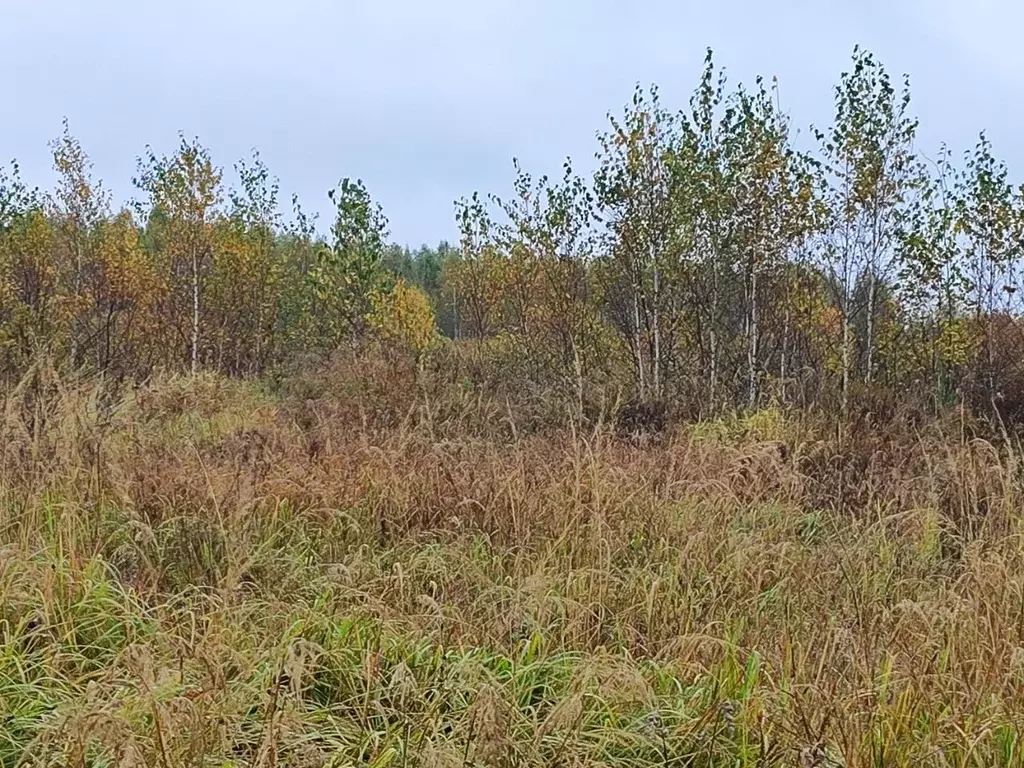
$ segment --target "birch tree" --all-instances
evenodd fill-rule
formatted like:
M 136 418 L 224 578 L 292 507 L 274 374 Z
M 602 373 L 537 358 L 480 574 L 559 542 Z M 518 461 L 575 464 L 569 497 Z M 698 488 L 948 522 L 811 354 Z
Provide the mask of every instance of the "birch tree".
M 168 228 L 167 255 L 165 266 L 172 287 L 171 310 L 179 336 L 187 339 L 187 358 L 192 375 L 199 371 L 203 328 L 202 321 L 204 312 L 203 295 L 213 259 L 213 220 L 221 195 L 222 172 L 214 166 L 208 152 L 196 139 L 188 140 L 182 135 L 177 153 L 170 156 L 157 156 L 150 147 L 139 161 L 135 184 L 149 196 L 149 215 L 156 213 L 164 217 Z
M 892 256 L 907 213 L 907 197 L 924 182 L 913 146 L 918 124 L 909 114 L 910 100 L 909 82 L 906 77 L 898 94 L 885 68 L 869 53 L 855 47 L 852 71 L 844 72 L 835 92 L 835 118 L 828 133 L 818 133 L 824 163 L 831 184 L 827 194 L 833 223 L 822 254 L 835 291 L 834 300 L 842 320 L 841 356 L 842 360 L 841 403 L 845 414 L 855 364 L 853 327 L 856 313 L 863 313 L 865 320 L 863 379 L 871 383 L 877 366 L 876 306 L 880 281 L 886 280 L 893 265 Z M 866 283 L 863 302 L 856 302 L 857 284 L 863 279 Z
M 606 247 L 617 267 L 618 274 L 628 288 L 629 311 L 620 322 L 620 329 L 630 345 L 640 400 L 656 400 L 663 397 L 667 364 L 665 324 L 670 291 L 667 283 L 676 214 L 673 183 L 679 177 L 672 174 L 671 159 L 681 140 L 679 118 L 662 108 L 657 90 L 645 91 L 638 87 L 622 118 L 610 117 L 611 129 L 600 136 L 599 166 L 594 183 L 598 210 L 606 225 Z
M 1009 310 L 1013 295 L 1018 291 L 1017 268 L 1024 231 L 1021 198 L 1008 181 L 1008 170 L 1004 163 L 993 157 L 991 144 L 983 132 L 975 148 L 965 156 L 965 166 L 958 191 L 956 228 L 962 240 L 963 254 L 969 286 L 969 303 L 982 337 L 983 358 L 979 362 L 979 373 L 986 399 L 991 401 L 997 391 L 993 326 L 993 319 L 997 312 Z
M 72 136 L 65 119 L 61 136 L 50 144 L 54 168 L 58 174 L 57 186 L 52 199 L 55 220 L 61 243 L 66 255 L 59 256 L 68 286 L 65 295 L 70 315 L 70 362 L 73 367 L 81 364 L 82 345 L 93 333 L 86 315 L 94 302 L 86 289 L 91 280 L 89 273 L 95 270 L 98 227 L 109 214 L 109 194 L 91 178 L 91 164 L 79 141 Z

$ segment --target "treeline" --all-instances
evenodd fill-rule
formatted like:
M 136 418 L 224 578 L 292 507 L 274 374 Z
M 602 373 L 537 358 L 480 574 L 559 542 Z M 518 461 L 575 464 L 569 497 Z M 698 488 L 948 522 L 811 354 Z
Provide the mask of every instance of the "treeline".
M 337 212 L 328 238 L 321 236 L 295 199 L 292 219 L 286 223 L 280 210 L 278 186 L 258 156 L 234 165 L 237 186 L 229 188 L 204 147 L 183 137 L 175 154 L 160 157 L 149 149 L 139 161 L 135 184 L 142 200 L 118 210 L 113 208 L 109 194 L 92 177 L 88 158 L 65 124 L 63 134 L 51 144 L 59 182 L 50 194 L 25 188 L 14 165 L 0 176 L 0 372 L 16 379 L 39 354 L 46 352 L 75 370 L 100 371 L 118 378 L 143 376 L 156 367 L 192 371 L 213 370 L 233 375 L 256 375 L 306 354 L 324 354 L 350 340 L 374 331 L 398 336 L 424 350 L 435 330 L 427 297 L 399 278 L 402 271 L 426 286 L 439 278 L 423 271 L 430 259 L 421 250 L 413 268 L 401 250 L 386 244 L 387 221 L 362 184 L 347 179 L 329 193 Z
M 329 235 L 321 236 L 295 200 L 287 222 L 281 214 L 276 184 L 257 156 L 236 165 L 232 188 L 199 142 L 184 140 L 173 155 L 143 154 L 135 181 L 141 202 L 119 211 L 91 176 L 87 158 L 68 130 L 51 146 L 60 181 L 49 195 L 24 188 L 15 169 L 0 178 L 0 371 L 15 377 L 44 349 L 73 367 L 121 377 L 144 375 L 155 366 L 256 376 L 305 355 L 322 355 L 367 338 L 396 343 L 423 364 L 445 337 L 473 357 L 475 374 L 505 387 L 544 393 L 583 417 L 611 390 L 640 403 L 670 403 L 695 415 L 779 403 L 847 414 L 863 395 L 892 402 L 912 400 L 937 410 L 961 402 L 1009 420 L 1024 416 L 1019 280 L 1024 229 L 1024 189 L 1014 186 L 984 135 L 961 159 L 943 146 L 931 157 L 918 150 L 908 81 L 896 82 L 870 54 L 858 49 L 835 90 L 833 123 L 799 140 L 771 82 L 730 88 L 709 53 L 700 83 L 685 109 L 664 107 L 656 90 L 639 90 L 599 136 L 596 173 L 585 178 L 567 161 L 559 178 L 534 177 L 518 166 L 511 196 L 470 197 L 455 204 L 460 243 L 411 251 L 388 244 L 387 221 L 362 184 L 345 179 L 330 195 L 336 211 Z

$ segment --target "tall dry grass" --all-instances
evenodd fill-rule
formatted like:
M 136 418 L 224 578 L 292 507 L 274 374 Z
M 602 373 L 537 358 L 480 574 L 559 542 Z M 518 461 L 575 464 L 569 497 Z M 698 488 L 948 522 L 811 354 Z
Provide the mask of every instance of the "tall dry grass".
M 66 381 L 42 363 L 5 397 L 0 428 L 0 765 L 95 766 L 642 766 L 1006 766 L 1022 764 L 1024 697 L 1024 561 L 1020 450 L 1008 436 L 984 441 L 964 416 L 924 423 L 895 418 L 836 437 L 821 421 L 775 411 L 676 428 L 654 436 L 623 436 L 610 425 L 524 426 L 514 403 L 439 376 L 402 379 L 383 361 L 365 360 L 287 381 L 278 390 L 214 377 L 166 378 L 116 390 L 94 381 Z

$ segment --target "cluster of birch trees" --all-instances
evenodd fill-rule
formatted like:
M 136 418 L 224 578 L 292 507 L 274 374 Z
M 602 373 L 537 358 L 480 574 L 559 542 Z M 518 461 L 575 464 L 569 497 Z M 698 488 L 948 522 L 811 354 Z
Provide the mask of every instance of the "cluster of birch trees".
M 612 384 L 641 402 L 682 402 L 702 413 L 776 403 L 832 407 L 844 414 L 859 391 L 879 391 L 926 400 L 937 408 L 964 400 L 985 408 L 1023 399 L 1019 281 L 1024 225 L 1024 188 L 1015 187 L 985 136 L 967 153 L 919 150 L 907 79 L 895 81 L 870 54 L 858 48 L 834 92 L 834 118 L 827 128 L 798 132 L 780 105 L 775 81 L 731 88 L 709 51 L 697 90 L 683 109 L 666 107 L 655 89 L 639 89 L 599 135 L 596 172 L 583 176 L 567 161 L 558 177 L 534 177 L 518 165 L 510 195 L 466 198 L 456 204 L 459 244 L 414 252 L 388 244 L 387 220 L 361 183 L 345 179 L 329 194 L 336 213 L 329 234 L 321 235 L 294 198 L 288 218 L 282 214 L 277 184 L 257 155 L 234 166 L 232 186 L 199 142 L 183 138 L 173 154 L 143 153 L 134 180 L 140 199 L 119 209 L 93 176 L 87 156 L 67 128 L 51 146 L 59 183 L 48 193 L 26 188 L 13 165 L 0 172 L 0 375 L 16 377 L 44 352 L 71 368 L 122 377 L 144 376 L 155 367 L 256 376 L 303 355 L 322 355 L 378 332 L 422 356 L 442 337 L 494 364 L 493 375 L 541 384 L 583 414 L 598 390 Z
M 324 354 L 396 316 L 400 327 L 385 329 L 423 345 L 434 324 L 426 297 L 385 270 L 387 221 L 361 182 L 345 179 L 329 195 L 336 212 L 329 236 L 318 236 L 313 222 L 293 198 L 294 216 L 286 223 L 280 210 L 278 186 L 257 154 L 233 167 L 237 185 L 227 188 L 222 171 L 199 142 L 183 138 L 174 154 L 162 156 L 149 149 L 138 161 L 138 201 L 116 210 L 108 192 L 94 179 L 88 158 L 65 124 L 63 134 L 51 144 L 58 183 L 49 194 L 25 187 L 15 165 L 0 172 L 0 374 L 15 379 L 44 354 L 72 370 L 103 373 L 118 378 L 147 376 L 154 368 L 189 371 L 212 370 L 234 375 L 256 376 L 305 354 Z
M 704 413 L 728 407 L 755 408 L 769 401 L 849 409 L 851 396 L 864 391 L 912 395 L 937 407 L 967 400 L 986 408 L 1017 398 L 1021 346 L 1018 283 L 1024 220 L 1024 189 L 1013 186 L 984 134 L 959 164 L 944 146 L 931 156 L 918 150 L 908 81 L 896 82 L 870 54 L 858 48 L 835 90 L 833 125 L 800 137 L 779 105 L 777 84 L 758 80 L 752 88 L 728 88 L 709 51 L 701 80 L 685 110 L 665 108 L 656 89 L 636 91 L 632 101 L 599 137 L 598 168 L 591 180 L 582 179 L 567 163 L 563 179 L 533 179 L 519 168 L 512 198 L 468 199 L 461 204 L 462 258 L 451 270 L 451 290 L 463 307 L 462 333 L 479 339 L 503 333 L 519 338 L 581 404 L 593 374 L 610 365 L 628 366 L 632 391 L 638 399 L 685 401 Z

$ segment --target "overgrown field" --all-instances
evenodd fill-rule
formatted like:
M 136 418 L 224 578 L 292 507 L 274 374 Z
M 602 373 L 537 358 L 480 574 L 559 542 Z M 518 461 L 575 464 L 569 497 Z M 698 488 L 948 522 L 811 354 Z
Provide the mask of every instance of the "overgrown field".
M 1006 766 L 1023 764 L 1024 666 L 1024 485 L 1018 444 L 1010 436 L 982 439 L 964 414 L 944 421 L 893 418 L 838 436 L 812 419 L 770 410 L 636 437 L 603 424 L 526 429 L 509 403 L 464 386 L 376 391 L 373 370 L 338 370 L 266 386 L 200 375 L 119 388 L 63 379 L 41 365 L 4 399 L 0 451 L 0 766 L 648 766 Z

